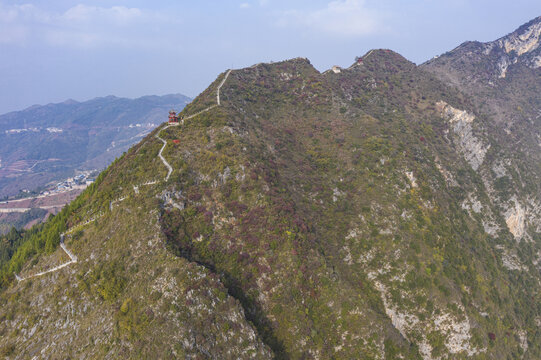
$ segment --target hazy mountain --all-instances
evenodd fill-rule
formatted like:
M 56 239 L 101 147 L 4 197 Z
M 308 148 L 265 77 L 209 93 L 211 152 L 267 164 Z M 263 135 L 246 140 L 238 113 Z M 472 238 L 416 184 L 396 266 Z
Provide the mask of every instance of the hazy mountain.
M 169 110 L 173 108 L 181 110 L 189 100 L 186 96 L 178 95 L 147 96 L 136 99 L 128 99 L 111 96 L 80 102 L 69 100 L 62 103 L 42 106 L 36 105 L 22 111 L 13 112 L 0 116 L 0 197 L 17 194 L 22 188 L 32 190 L 53 180 L 57 180 L 72 175 L 75 169 L 101 169 L 139 140 L 165 119 Z
M 503 78 L 497 70 L 501 55 L 493 56 L 479 43 L 468 43 L 420 67 L 389 50 L 372 50 L 350 67 L 320 73 L 304 58 L 226 72 L 184 109 L 180 126 L 160 126 L 116 161 L 75 202 L 40 228 L 23 234 L 11 233 L 4 240 L 0 317 L 5 357 L 116 358 L 472 359 L 541 359 L 541 213 L 539 174 L 538 118 L 532 115 L 541 105 L 539 68 L 530 60 L 512 60 Z M 516 49 L 523 49 L 538 21 L 533 21 L 502 40 L 516 39 Z

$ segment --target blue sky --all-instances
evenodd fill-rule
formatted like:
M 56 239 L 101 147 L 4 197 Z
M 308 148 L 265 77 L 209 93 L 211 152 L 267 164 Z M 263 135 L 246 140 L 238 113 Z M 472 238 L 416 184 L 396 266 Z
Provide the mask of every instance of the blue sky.
M 69 98 L 80 100 L 109 95 L 132 97 L 154 94 L 181 93 L 194 97 L 206 87 L 221 72 L 229 68 L 240 68 L 260 62 L 276 61 L 299 56 L 308 57 L 321 72 L 334 64 L 346 66 L 353 62 L 355 56 L 363 54 L 373 48 L 390 48 L 419 64 L 468 40 L 490 41 L 505 35 L 541 13 L 541 1 L 525 0 L 504 1 L 500 0 L 259 0 L 184 1 L 70 0 L 0 1 L 0 113 L 21 109 L 31 105 L 63 101 Z

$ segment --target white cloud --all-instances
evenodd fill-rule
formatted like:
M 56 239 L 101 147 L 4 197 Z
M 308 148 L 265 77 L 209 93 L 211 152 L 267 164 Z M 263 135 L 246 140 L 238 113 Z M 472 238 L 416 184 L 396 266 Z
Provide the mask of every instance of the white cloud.
M 61 15 L 61 19 L 70 22 L 107 22 L 113 25 L 127 25 L 131 23 L 143 19 L 143 12 L 137 8 L 129 8 L 121 6 L 114 6 L 110 8 L 105 8 L 93 6 L 88 6 L 80 4 L 69 9 Z
M 245 3 L 241 3 L 240 6 L 241 9 L 251 8 L 252 6 L 252 4 L 248 2 L 243 2 Z M 258 0 L 257 3 L 262 7 L 266 6 L 269 2 L 269 0 Z
M 169 21 L 167 17 L 160 14 L 146 11 L 136 8 L 130 8 L 122 6 L 102 7 L 79 4 L 62 12 L 49 12 L 30 4 L 4 6 L 0 5 L 0 43 L 9 43 L 23 45 L 27 42 L 34 42 L 57 46 L 65 46 L 79 48 L 86 48 L 107 45 L 140 46 L 146 43 L 152 44 L 152 40 L 145 42 L 145 25 Z
M 35 17 L 35 7 L 29 4 L 23 5 L 17 5 L 6 7 L 0 4 L 0 43 L 23 43 L 29 34 L 28 28 L 22 24 L 29 19 Z
M 326 7 L 321 9 L 305 12 L 307 11 L 291 10 L 283 13 L 278 23 L 280 26 L 290 27 L 294 26 L 303 27 L 309 30 L 332 35 L 345 36 L 362 36 L 369 35 L 384 29 L 382 17 L 376 10 L 369 8 L 364 0 L 337 0 L 328 3 Z

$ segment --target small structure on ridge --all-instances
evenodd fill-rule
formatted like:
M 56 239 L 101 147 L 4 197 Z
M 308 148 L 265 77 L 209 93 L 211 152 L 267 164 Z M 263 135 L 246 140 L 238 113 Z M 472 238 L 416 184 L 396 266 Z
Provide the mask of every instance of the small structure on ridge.
M 175 111 L 174 110 L 170 110 L 169 113 L 169 123 L 177 123 L 179 119 Z

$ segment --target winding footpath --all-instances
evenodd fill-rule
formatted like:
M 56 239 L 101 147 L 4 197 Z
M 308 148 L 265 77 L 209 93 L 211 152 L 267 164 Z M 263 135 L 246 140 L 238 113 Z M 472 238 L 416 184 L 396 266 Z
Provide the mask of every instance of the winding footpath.
M 113 205 L 116 203 L 124 201 L 127 197 L 128 196 L 124 196 L 124 197 L 119 198 L 115 200 L 111 201 L 109 207 L 111 212 L 113 209 Z
M 158 154 L 158 156 L 166 167 L 167 167 L 168 171 L 168 172 L 164 180 L 165 181 L 167 182 L 169 178 L 173 171 L 173 169 L 171 165 L 165 159 L 162 154 L 167 144 L 166 140 L 165 140 L 159 136 L 159 133 L 164 130 L 170 127 L 174 126 L 178 126 L 179 123 L 175 123 L 168 125 L 163 128 L 156 134 L 156 138 L 157 138 L 164 143 Z
M 224 84 L 232 70 L 230 68 L 230 71 L 229 69 L 224 77 L 224 78 L 219 85 L 217 89 L 217 105 L 219 106 L 221 105 L 220 100 L 220 90 L 221 88 Z
M 45 271 L 24 277 L 19 276 L 18 274 L 14 274 L 17 281 L 20 282 L 32 278 L 41 276 L 61 269 L 73 263 L 76 263 L 78 259 L 77 256 L 72 253 L 66 246 L 64 242 L 65 236 L 84 226 L 85 226 L 95 221 L 104 215 L 101 213 L 96 216 L 85 222 L 80 224 L 61 234 L 60 235 L 60 246 L 62 249 L 68 256 L 70 260 L 62 264 Z
M 57 271 L 70 265 L 70 264 L 77 263 L 78 259 L 65 245 L 64 240 L 67 235 L 88 224 L 93 222 L 105 214 L 101 213 L 85 222 L 76 226 L 60 235 L 60 246 L 65 253 L 66 253 L 70 260 L 62 264 L 48 270 L 24 277 L 19 276 L 18 274 L 14 274 L 18 282 L 20 282 L 28 279 L 45 275 Z M 173 123 L 165 126 L 156 133 L 155 137 L 162 141 L 163 145 L 158 154 L 158 156 L 168 170 L 167 174 L 164 180 L 167 182 L 173 171 L 172 167 L 163 156 L 163 152 L 167 144 L 166 140 L 165 140 L 158 135 L 167 128 L 180 125 L 180 123 Z M 182 121 L 193 118 L 214 108 L 221 105 L 220 98 L 220 90 L 230 74 L 232 70 L 230 68 L 217 88 L 216 99 L 217 104 L 208 107 L 194 114 L 184 118 Z M 139 187 L 142 186 L 156 184 L 158 181 L 149 181 L 145 183 L 133 186 L 135 194 L 139 194 Z M 113 209 L 113 205 L 126 199 L 128 197 L 125 196 L 110 202 L 109 207 L 111 212 Z
M 164 180 L 167 182 L 169 178 L 173 171 L 172 167 L 166 160 L 163 156 L 163 152 L 167 144 L 166 140 L 165 140 L 159 136 L 160 133 L 170 127 L 177 126 L 181 123 L 173 123 L 167 125 L 157 132 L 155 137 L 164 143 L 158 154 L 158 156 L 168 170 L 168 172 Z M 217 104 L 208 107 L 192 115 L 183 118 L 182 122 L 189 119 L 193 118 L 214 108 L 221 105 L 220 98 L 220 89 L 224 84 L 230 74 L 232 70 L 228 70 L 223 79 L 217 88 L 216 99 Z
M 367 59 L 374 51 L 374 49 L 371 50 L 363 57 L 362 58 L 363 61 Z M 348 68 L 348 70 L 353 68 L 357 66 L 359 66 L 363 63 L 362 62 L 360 63 L 356 61 L 355 63 Z
M 133 185 L 133 189 L 136 195 L 139 194 L 139 188 L 142 186 L 144 186 L 156 184 L 159 182 L 155 180 L 153 181 L 148 181 L 148 182 L 137 185 Z
M 28 279 L 41 276 L 49 273 L 54 272 L 68 266 L 69 265 L 77 262 L 77 256 L 76 256 L 65 246 L 64 241 L 65 235 L 64 232 L 61 236 L 60 242 L 60 246 L 70 259 L 68 262 L 62 264 L 52 268 L 48 270 L 24 277 L 20 277 L 19 275 L 15 274 L 15 278 L 20 282 Z

